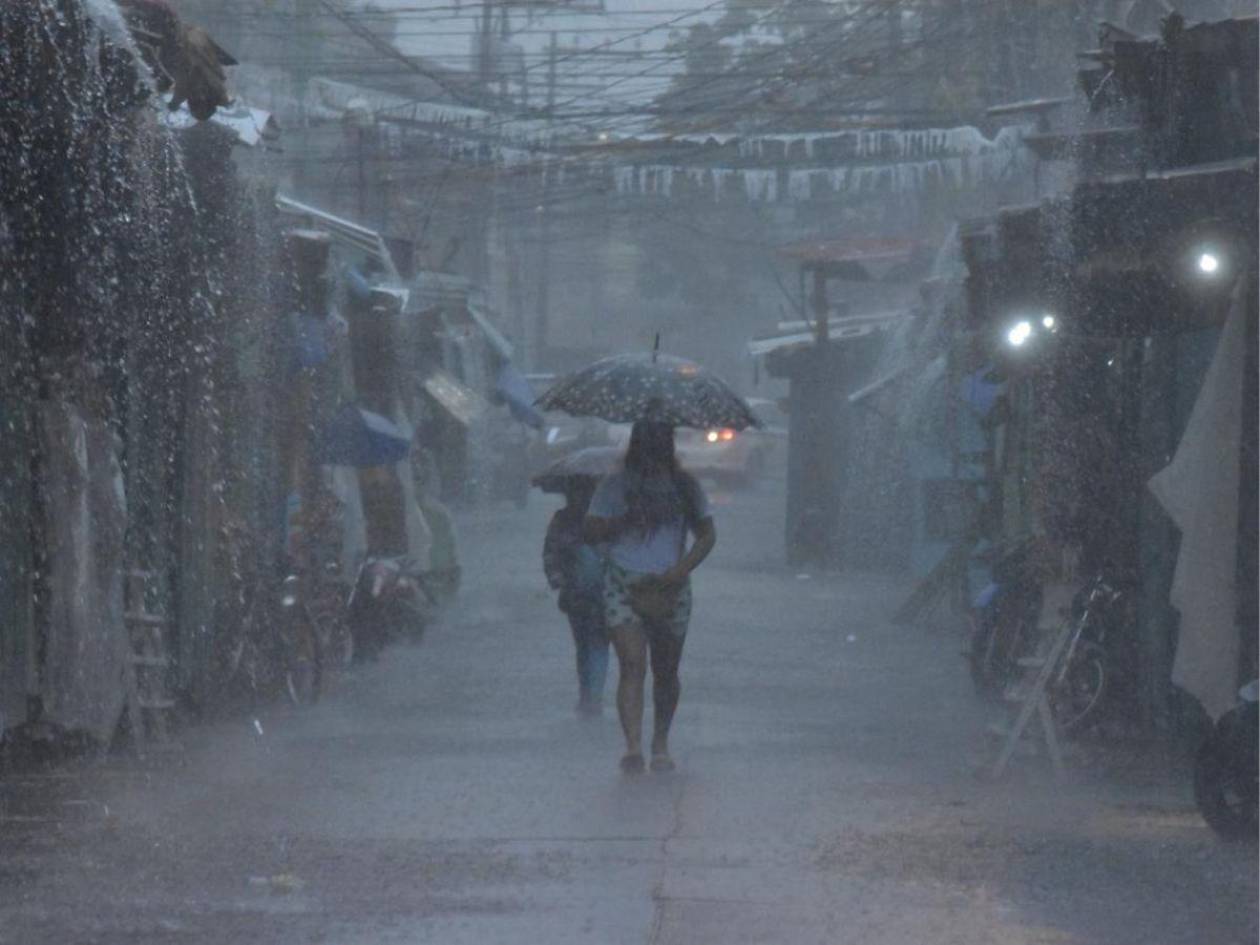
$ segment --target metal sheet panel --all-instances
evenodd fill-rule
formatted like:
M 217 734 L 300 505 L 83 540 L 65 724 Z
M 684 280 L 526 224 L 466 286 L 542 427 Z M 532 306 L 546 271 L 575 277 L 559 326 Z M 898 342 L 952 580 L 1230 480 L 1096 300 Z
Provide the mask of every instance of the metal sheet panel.
M 483 396 L 462 383 L 446 371 L 439 369 L 432 372 L 421 384 L 422 388 L 456 420 L 465 427 L 470 426 L 489 409 L 489 404 Z

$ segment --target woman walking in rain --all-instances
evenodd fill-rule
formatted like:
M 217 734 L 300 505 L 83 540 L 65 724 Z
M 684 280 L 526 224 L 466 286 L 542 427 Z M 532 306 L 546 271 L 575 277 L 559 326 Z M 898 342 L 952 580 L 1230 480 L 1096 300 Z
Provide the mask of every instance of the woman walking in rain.
M 650 765 L 654 772 L 674 769 L 667 741 L 680 694 L 679 666 L 691 611 L 690 574 L 713 549 L 717 537 L 706 497 L 696 479 L 681 470 L 675 457 L 673 428 L 663 422 L 635 422 L 622 469 L 603 478 L 591 501 L 585 527 L 587 542 L 607 547 L 608 559 L 604 587 L 606 621 L 620 667 L 616 704 L 627 747 L 620 768 L 630 774 L 645 769 L 641 743 L 646 671 L 650 662 L 653 679 L 653 730 Z

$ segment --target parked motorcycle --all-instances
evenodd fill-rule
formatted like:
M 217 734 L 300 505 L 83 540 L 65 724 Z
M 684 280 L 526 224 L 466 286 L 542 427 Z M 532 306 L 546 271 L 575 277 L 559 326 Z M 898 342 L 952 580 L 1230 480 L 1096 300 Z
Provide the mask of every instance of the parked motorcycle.
M 1257 840 L 1258 800 L 1260 796 L 1257 744 L 1260 733 L 1258 722 L 1258 699 L 1260 695 L 1260 682 L 1253 680 L 1239 691 L 1239 704 L 1220 718 L 1197 753 L 1194 769 L 1194 792 L 1196 803 L 1205 821 L 1221 838 L 1229 840 Z
M 1048 688 L 1049 702 L 1057 723 L 1064 734 L 1078 734 L 1100 719 L 1114 684 L 1112 650 L 1129 623 L 1128 596 L 1122 585 L 1107 574 L 1099 574 L 1075 595 L 1071 609 L 1072 633 L 1063 651 Z
M 423 571 L 413 559 L 403 556 L 369 557 L 361 565 L 347 603 L 347 621 L 353 640 L 353 660 L 358 663 L 376 659 L 387 644 L 408 636 L 418 639 L 423 635 L 437 601 Z
M 1035 539 L 1027 538 L 1007 548 L 996 557 L 992 567 L 992 582 L 980 592 L 973 604 L 972 627 L 968 657 L 971 676 L 977 695 L 986 700 L 998 700 L 1021 671 L 1017 660 L 1033 651 L 1037 643 L 1037 620 L 1042 604 L 1042 586 L 1034 566 Z

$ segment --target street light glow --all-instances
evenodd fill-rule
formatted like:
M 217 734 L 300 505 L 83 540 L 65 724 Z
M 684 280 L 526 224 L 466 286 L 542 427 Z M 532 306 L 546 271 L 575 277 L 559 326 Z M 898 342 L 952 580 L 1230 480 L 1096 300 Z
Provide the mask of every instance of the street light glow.
M 1216 254 L 1209 251 L 1205 251 L 1200 254 L 1198 258 L 1198 268 L 1204 275 L 1212 275 L 1218 272 L 1220 265 L 1220 259 Z
M 1052 330 L 1056 327 L 1056 320 L 1054 316 L 1047 314 L 1042 317 L 1042 324 L 1045 329 Z
M 1007 338 L 1009 343 L 1015 347 L 1020 347 L 1028 340 L 1033 330 L 1030 321 L 1020 321 L 1009 330 Z

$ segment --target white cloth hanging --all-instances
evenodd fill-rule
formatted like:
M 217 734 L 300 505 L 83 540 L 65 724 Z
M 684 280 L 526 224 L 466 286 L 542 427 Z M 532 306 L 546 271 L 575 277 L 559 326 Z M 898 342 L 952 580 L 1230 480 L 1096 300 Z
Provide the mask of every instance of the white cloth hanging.
M 1241 277 L 1234 291 L 1230 311 L 1215 353 L 1172 461 L 1149 481 L 1149 487 L 1181 531 L 1181 542 L 1169 601 L 1181 614 L 1179 638 L 1171 680 L 1197 698 L 1213 720 L 1234 706 L 1240 643 L 1236 614 L 1236 582 L 1242 392 L 1246 337 L 1246 277 Z

